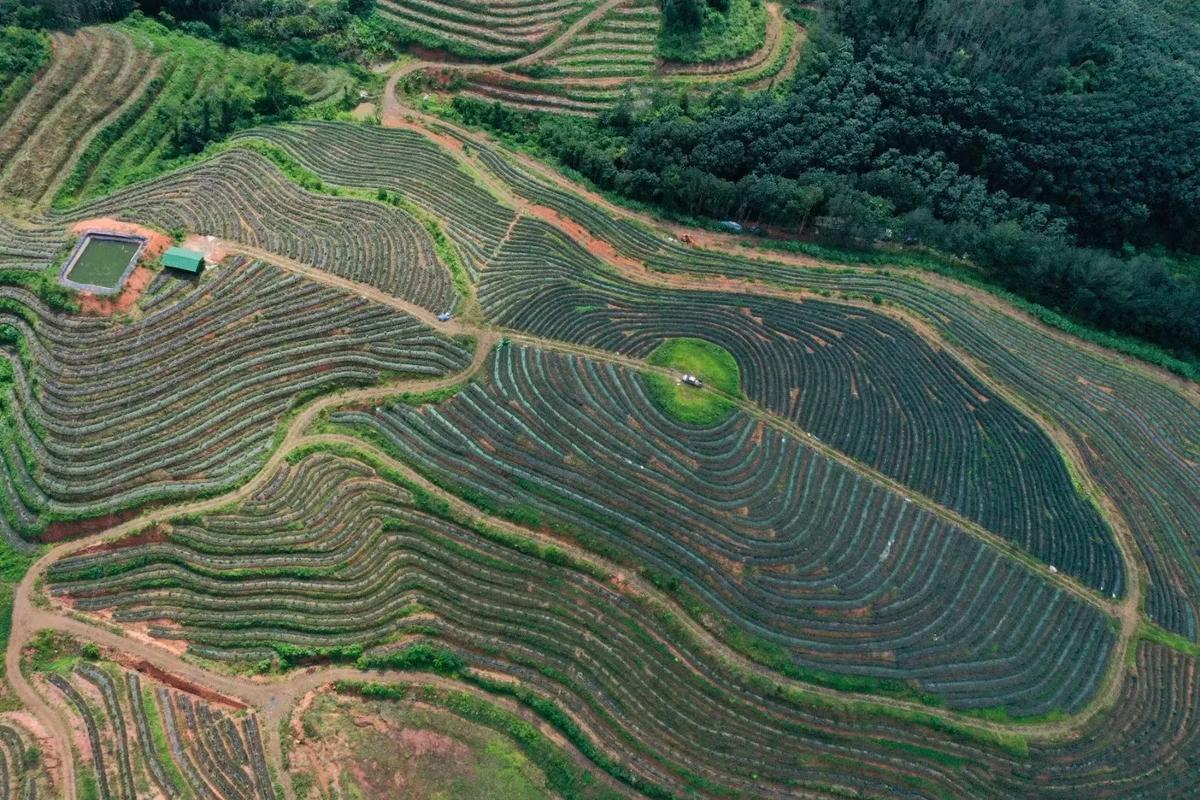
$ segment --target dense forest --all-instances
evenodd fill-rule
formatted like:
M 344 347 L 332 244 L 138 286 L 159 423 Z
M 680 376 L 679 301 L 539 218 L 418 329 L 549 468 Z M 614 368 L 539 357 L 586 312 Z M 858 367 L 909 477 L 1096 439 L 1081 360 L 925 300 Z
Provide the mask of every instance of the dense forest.
M 860 245 L 885 235 L 922 242 L 974 261 L 993 281 L 1105 329 L 1142 336 L 1190 357 L 1200 353 L 1200 286 L 1177 273 L 1167 253 L 1200 250 L 1200 12 L 1184 3 L 1155 4 L 1133 0 L 829 0 L 811 19 L 808 55 L 790 88 L 748 96 L 737 92 L 700 99 L 684 95 L 639 102 L 632 97 L 596 124 L 558 118 L 534 121 L 500 108 L 459 101 L 458 110 L 466 119 L 523 136 L 606 189 L 683 214 L 765 222 Z

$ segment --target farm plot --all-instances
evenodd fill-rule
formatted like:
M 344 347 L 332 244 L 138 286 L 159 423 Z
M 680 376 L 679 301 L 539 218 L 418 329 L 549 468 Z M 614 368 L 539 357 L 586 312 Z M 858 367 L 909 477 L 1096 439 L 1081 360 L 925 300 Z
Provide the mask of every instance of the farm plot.
M 1104 492 L 1119 506 L 1149 567 L 1147 610 L 1153 620 L 1194 641 L 1200 634 L 1200 562 L 1196 558 L 1196 531 L 1200 529 L 1200 470 L 1196 456 L 1200 427 L 1195 404 L 1160 381 L 1123 366 L 1107 356 L 1045 334 L 1040 328 L 966 297 L 879 271 L 814 271 L 763 258 L 753 259 L 684 246 L 626 219 L 617 219 L 575 194 L 541 181 L 474 138 L 471 144 L 487 167 L 527 198 L 557 210 L 609 242 L 621 253 L 662 272 L 722 276 L 781 283 L 813 291 L 879 297 L 915 311 L 989 368 L 995 376 L 1025 396 L 1069 434 Z
M 999 792 L 1008 796 L 1049 800 L 1085 797 L 1116 800 L 1178 800 L 1194 796 L 1200 759 L 1200 720 L 1193 709 L 1200 692 L 1200 677 L 1195 660 L 1161 645 L 1143 642 L 1136 653 L 1136 670 L 1128 675 L 1116 707 L 1067 743 L 1031 745 L 1027 762 L 999 759 L 994 772 L 986 778 L 972 774 L 970 795 Z
M 533 50 L 587 8 L 587 0 L 549 0 L 543 3 L 532 0 L 379 0 L 378 13 L 422 44 L 443 48 L 462 55 L 496 59 L 511 58 Z
M 66 247 L 69 241 L 68 237 L 62 229 L 23 227 L 0 215 L 0 270 L 16 270 L 43 271 L 49 267 L 58 253 Z
M 795 422 L 825 442 L 968 517 L 1103 592 L 1119 596 L 1124 590 L 1124 573 L 1111 533 L 1096 509 L 1076 492 L 1059 452 L 1035 424 L 990 391 L 948 355 L 934 351 L 912 331 L 888 317 L 857 308 L 821 302 L 796 303 L 715 293 L 664 292 L 642 287 L 603 272 L 595 259 L 540 220 L 522 219 L 481 280 L 478 296 L 485 310 L 500 324 L 549 338 L 581 343 L 641 357 L 667 338 L 687 336 L 713 341 L 733 354 L 741 371 L 743 393 L 763 406 Z
M 229 239 L 308 263 L 349 279 L 365 283 L 436 311 L 453 304 L 454 292 L 449 271 L 437 261 L 432 240 L 422 225 L 405 212 L 382 203 L 308 193 L 291 182 L 267 157 L 245 149 L 234 149 L 193 167 L 121 191 L 106 198 L 86 203 L 55 219 L 77 220 L 106 216 Z
M 31 202 L 50 202 L 61 176 L 68 171 L 90 139 L 119 114 L 124 106 L 137 102 L 157 70 L 157 64 L 149 52 L 136 46 L 129 36 L 111 28 L 89 28 L 70 34 L 57 32 L 52 36 L 54 57 L 50 65 L 0 127 L 0 195 Z
M 466 83 L 460 94 L 486 101 L 503 101 L 506 105 L 536 111 L 561 112 L 592 115 L 614 105 L 634 81 L 651 78 L 656 67 L 655 42 L 660 23 L 657 3 L 645 0 L 628 0 L 608 11 L 534 65 L 509 66 L 504 73 L 493 70 L 462 73 Z
M 41 761 L 37 740 L 18 718 L 19 714 L 10 714 L 0 717 L 0 800 L 34 800 L 51 797 L 46 773 Z
M 1045 584 L 993 550 L 805 446 L 738 414 L 704 431 L 674 422 L 655 408 L 641 379 L 613 366 L 510 347 L 494 358 L 487 388 L 476 384 L 445 404 L 418 410 L 397 404 L 374 413 L 336 413 L 335 422 L 369 424 L 399 452 L 444 485 L 468 488 L 494 508 L 524 508 L 541 518 L 563 521 L 625 557 L 681 583 L 746 634 L 785 650 L 794 664 L 913 683 L 959 708 L 1002 706 L 1014 714 L 1036 714 L 1082 706 L 1104 672 L 1112 640 L 1102 616 Z
M 633 78 L 648 75 L 656 66 L 655 41 L 660 23 L 659 6 L 651 0 L 626 0 L 586 27 L 546 62 L 565 77 L 589 79 Z
M 280 147 L 324 180 L 337 185 L 371 190 L 382 188 L 395 192 L 442 220 L 448 235 L 456 244 L 464 259 L 464 265 L 474 278 L 499 245 L 515 216 L 513 209 L 502 205 L 448 154 L 427 138 L 414 132 L 315 121 L 288 125 L 257 128 L 233 138 L 238 139 L 262 139 Z
M 0 329 L 12 333 L 3 352 L 16 378 L 5 394 L 2 433 L 4 533 L 35 537 L 52 521 L 88 518 L 152 501 L 212 491 L 249 477 L 267 455 L 276 425 L 297 399 L 337 387 L 374 383 L 393 375 L 439 376 L 464 368 L 470 357 L 465 347 L 435 334 L 410 317 L 259 263 L 241 263 L 222 268 L 201 283 L 167 278 L 157 281 L 139 319 L 125 323 L 52 313 L 24 290 L 4 287 L 5 307 L 0 313 Z
M 90 785 L 98 798 L 179 797 L 201 797 L 216 800 L 273 800 L 276 796 L 264 755 L 261 732 L 256 716 L 235 705 L 223 704 L 162 683 L 110 662 L 93 663 L 79 658 L 43 675 L 42 693 L 64 711 L 72 726 L 82 734 L 80 745 L 84 785 Z
M 151 634 L 186 640 L 198 654 L 221 658 L 353 656 L 380 639 L 398 639 L 398 645 L 366 649 L 367 662 L 404 667 L 413 644 L 450 649 L 439 661 L 445 673 L 458 660 L 481 672 L 464 673 L 467 682 L 497 692 L 519 679 L 518 699 L 535 710 L 558 707 L 560 716 L 543 718 L 561 730 L 563 715 L 572 720 L 574 740 L 601 769 L 646 791 L 658 783 L 678 795 L 765 797 L 826 784 L 880 796 L 913 796 L 910 783 L 937 786 L 950 795 L 961 780 L 932 759 L 903 757 L 904 746 L 962 751 L 940 735 L 904 723 L 872 722 L 856 733 L 836 714 L 807 712 L 779 694 L 754 690 L 671 631 L 658 614 L 618 592 L 621 583 L 576 570 L 537 547 L 515 549 L 414 507 L 415 496 L 358 461 L 317 452 L 282 470 L 259 496 L 226 513 L 176 521 L 156 535 L 69 558 L 53 567 L 48 577 L 53 591 L 86 612 L 111 611 L 120 623 L 148 622 Z
M 497 540 L 431 513 L 437 507 L 357 459 L 316 451 L 285 464 L 260 493 L 230 510 L 175 521 L 151 534 L 93 549 L 58 563 L 47 574 L 51 592 L 85 613 L 100 613 L 124 624 L 145 624 L 155 636 L 184 640 L 200 655 L 243 660 L 273 657 L 292 664 L 315 657 L 360 659 L 360 665 L 440 671 L 476 695 L 441 688 L 429 695 L 400 688 L 398 694 L 486 719 L 476 696 L 480 691 L 518 702 L 542 729 L 561 733 L 599 769 L 651 796 L 750 797 L 863 795 L 909 798 L 1034 796 L 1054 779 L 1066 787 L 1071 773 L 1088 776 L 1115 797 L 1149 756 L 1128 748 L 1129 730 L 1152 730 L 1164 745 L 1175 730 L 1180 750 L 1154 750 L 1174 775 L 1186 774 L 1194 753 L 1191 715 L 1170 712 L 1172 704 L 1152 704 L 1158 725 L 1135 709 L 1146 693 L 1132 680 L 1115 714 L 1135 725 L 1102 732 L 1095 747 L 1072 744 L 1031 749 L 923 726 L 919 717 L 820 703 L 766 681 L 749 680 L 712 656 L 651 603 L 624 593 L 620 577 L 581 571 L 537 545 Z M 1139 675 L 1160 675 L 1174 703 L 1194 692 L 1191 662 L 1144 645 Z M 397 642 L 380 647 L 368 646 L 382 636 Z

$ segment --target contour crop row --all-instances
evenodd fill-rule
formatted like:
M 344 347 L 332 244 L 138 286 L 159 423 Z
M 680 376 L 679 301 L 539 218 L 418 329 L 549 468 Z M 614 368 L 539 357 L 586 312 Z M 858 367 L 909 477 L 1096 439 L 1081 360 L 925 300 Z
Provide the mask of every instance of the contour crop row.
M 623 578 L 580 571 L 558 556 L 506 544 L 421 509 L 435 507 L 356 460 L 317 451 L 283 468 L 256 497 L 224 512 L 178 520 L 156 533 L 86 552 L 53 565 L 48 577 L 53 594 L 68 595 L 83 613 L 108 609 L 118 622 L 147 622 L 152 635 L 183 639 L 202 655 L 256 660 L 270 654 L 294 664 L 308 658 L 353 658 L 363 652 L 362 666 L 439 670 L 476 687 L 516 699 L 564 735 L 600 769 L 651 796 L 834 797 L 849 793 L 904 798 L 1037 796 L 1031 776 L 1047 771 L 1087 771 L 1104 759 L 1070 746 L 1023 752 L 1018 744 L 1001 747 L 921 723 L 919 715 L 873 713 L 867 706 L 841 707 L 739 672 L 717 661 L 658 606 L 625 593 Z M 1169 769 L 1187 774 L 1194 750 L 1191 746 L 1162 756 Z M 1126 770 L 1138 768 L 1129 754 L 1107 766 L 1118 789 Z M 1163 717 L 1164 729 L 1185 730 L 1190 722 L 1177 713 Z M 1124 733 L 1113 731 L 1102 745 L 1118 755 Z M 1131 712 L 1124 703 L 1114 711 L 1119 720 Z
M 438 263 L 428 232 L 408 214 L 384 203 L 316 194 L 302 190 L 285 177 L 269 159 L 249 150 L 235 149 L 198 165 L 73 208 L 67 217 L 71 220 L 107 216 L 201 234 L 213 235 L 270 251 L 370 285 L 438 311 L 452 304 L 454 293 L 449 272 Z
M 279 127 L 258 128 L 247 132 L 241 137 L 263 139 L 281 147 L 324 180 L 337 185 L 373 190 L 381 188 L 400 193 L 408 200 L 441 219 L 448 234 L 462 253 L 467 269 L 474 275 L 482 268 L 502 240 L 515 215 L 513 210 L 502 205 L 448 154 L 424 136 L 405 130 L 394 130 L 314 121 Z
M 367 414 L 337 414 L 334 421 L 369 423 L 409 459 L 447 485 L 466 487 L 498 507 L 530 509 L 547 518 L 565 521 L 628 558 L 683 584 L 742 631 L 783 648 L 797 665 L 910 682 L 958 707 L 1002 706 L 1014 713 L 1033 714 L 1082 706 L 1104 672 L 1112 640 L 1102 616 L 1047 585 L 995 551 L 804 445 L 738 413 L 707 430 L 672 423 L 647 398 L 640 379 L 612 366 L 509 347 L 495 357 L 488 386 L 474 385 L 448 402 L 418 410 L 399 405 Z
M 480 3 L 463 0 L 380 0 L 379 13 L 400 26 L 413 32 L 421 43 L 444 46 L 457 52 L 493 58 L 512 57 L 531 50 L 539 43 L 547 39 L 586 5 L 582 0 L 549 0 L 543 3 L 532 0 L 484 0 Z
M 206 798 L 210 800 L 274 800 L 275 794 L 266 766 L 256 717 L 211 703 L 185 691 L 168 688 L 153 681 L 145 687 L 139 674 L 107 663 L 101 665 L 80 661 L 69 673 L 51 673 L 44 678 L 73 723 L 83 728 L 88 746 L 80 755 L 87 777 L 101 800 L 132 800 L 148 796 Z
M 128 322 L 52 313 L 23 289 L 1 287 L 0 329 L 11 332 L 3 352 L 14 372 L 13 386 L 4 392 L 2 449 L 4 529 L 32 537 L 53 520 L 84 519 L 155 500 L 213 491 L 249 477 L 266 457 L 276 425 L 298 399 L 338 387 L 373 383 L 395 375 L 440 376 L 463 368 L 470 356 L 461 345 L 441 337 L 408 316 L 259 263 L 235 263 L 198 283 L 165 277 L 146 302 L 144 316 Z
M 110 28 L 83 29 L 71 34 L 56 32 L 52 37 L 54 56 L 50 65 L 0 128 L 0 194 L 32 202 L 48 201 L 60 176 L 69 170 L 74 159 L 90 138 L 126 105 L 137 100 L 158 68 L 149 52 L 135 46 L 130 37 Z
M 989 369 L 994 376 L 1024 396 L 1066 433 L 1085 458 L 1089 470 L 1126 520 L 1148 565 L 1147 609 L 1153 620 L 1193 640 L 1200 636 L 1200 562 L 1196 531 L 1200 531 L 1200 463 L 1195 456 L 1195 442 L 1200 441 L 1200 399 L 1193 388 L 1177 386 L 1172 379 L 1147 375 L 1108 354 L 1063 337 L 1053 336 L 1026 318 L 1013 316 L 970 293 L 914 281 L 892 269 L 811 270 L 772 260 L 767 253 L 751 259 L 709 249 L 688 247 L 632 221 L 615 217 L 574 193 L 539 180 L 475 137 L 469 144 L 488 167 L 529 200 L 553 208 L 608 242 L 620 253 L 661 272 L 758 280 L 827 294 L 872 297 L 912 310 Z
M 10 724 L 6 721 L 0 721 L 0 800 L 36 800 L 41 797 L 51 797 L 47 788 L 47 777 L 40 758 L 37 740 L 26 728 L 18 724 Z
M 478 297 L 485 310 L 499 323 L 548 338 L 581 343 L 641 358 L 668 337 L 691 336 L 711 341 L 727 349 L 739 363 L 743 392 L 753 401 L 798 424 L 823 441 L 949 507 L 1104 592 L 1121 595 L 1125 576 L 1112 536 L 1096 509 L 1079 495 L 1052 441 L 1035 425 L 946 354 L 934 350 L 909 328 L 882 314 L 839 304 L 812 301 L 799 303 L 710 292 L 676 292 L 640 286 L 603 271 L 596 260 L 546 223 L 528 218 L 520 221 L 481 280 Z

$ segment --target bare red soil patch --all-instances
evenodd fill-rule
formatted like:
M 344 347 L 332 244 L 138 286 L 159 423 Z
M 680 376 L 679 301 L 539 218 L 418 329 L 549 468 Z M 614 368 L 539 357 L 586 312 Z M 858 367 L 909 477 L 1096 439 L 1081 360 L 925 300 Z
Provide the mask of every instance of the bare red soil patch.
M 49 525 L 39 538 L 42 542 L 56 542 L 81 536 L 114 527 L 136 516 L 136 511 L 128 510 L 99 516 L 86 519 L 54 522 Z

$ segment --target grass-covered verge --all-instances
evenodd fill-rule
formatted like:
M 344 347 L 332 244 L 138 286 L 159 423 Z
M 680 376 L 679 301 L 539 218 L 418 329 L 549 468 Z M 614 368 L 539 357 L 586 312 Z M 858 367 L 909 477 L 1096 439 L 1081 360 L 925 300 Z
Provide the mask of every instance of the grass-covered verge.
M 28 641 L 26 658 L 22 662 L 23 671 L 61 674 L 69 672 L 85 653 L 85 647 L 89 656 L 94 655 L 95 651 L 82 644 L 71 635 L 51 630 L 41 630 Z
M 435 252 L 439 260 L 450 272 L 454 288 L 461 299 L 469 298 L 471 290 L 471 282 L 458 249 L 445 233 L 442 223 L 434 216 L 415 204 L 410 202 L 401 195 L 384 189 L 379 189 L 376 194 L 377 199 L 402 209 L 421 222 L 433 241 Z
M 727 11 L 723 12 L 706 4 L 702 27 L 692 31 L 664 26 L 660 32 L 657 44 L 658 55 L 666 60 L 684 63 L 698 63 L 734 60 L 750 54 L 764 45 L 768 15 L 763 0 L 731 0 Z
M 740 392 L 739 368 L 733 356 L 721 346 L 704 340 L 686 337 L 666 340 L 653 350 L 646 359 L 649 364 L 696 376 L 707 386 L 727 395 L 737 396 Z M 683 423 L 698 426 L 712 425 L 728 416 L 735 407 L 730 401 L 716 393 L 685 384 L 675 377 L 649 373 L 644 376 L 649 396 L 661 410 Z
M 172 756 L 165 732 L 165 727 L 152 691 L 149 687 L 142 687 L 142 704 L 146 718 L 151 740 L 151 745 L 170 782 L 182 797 L 189 797 L 193 796 L 178 766 Z
M 445 710 L 465 719 L 503 734 L 512 740 L 528 760 L 544 774 L 548 785 L 557 795 L 567 799 L 592 800 L 613 800 L 622 796 L 599 781 L 589 772 L 580 768 L 575 760 L 533 724 L 495 705 L 466 692 L 427 686 L 401 686 L 365 681 L 342 681 L 335 685 L 340 693 L 368 699 L 418 702 Z
M 1167 630 L 1158 625 L 1143 619 L 1138 625 L 1137 638 L 1151 642 L 1171 648 L 1191 657 L 1200 657 L 1200 644 Z M 1130 647 L 1131 654 L 1136 651 L 1136 647 Z

